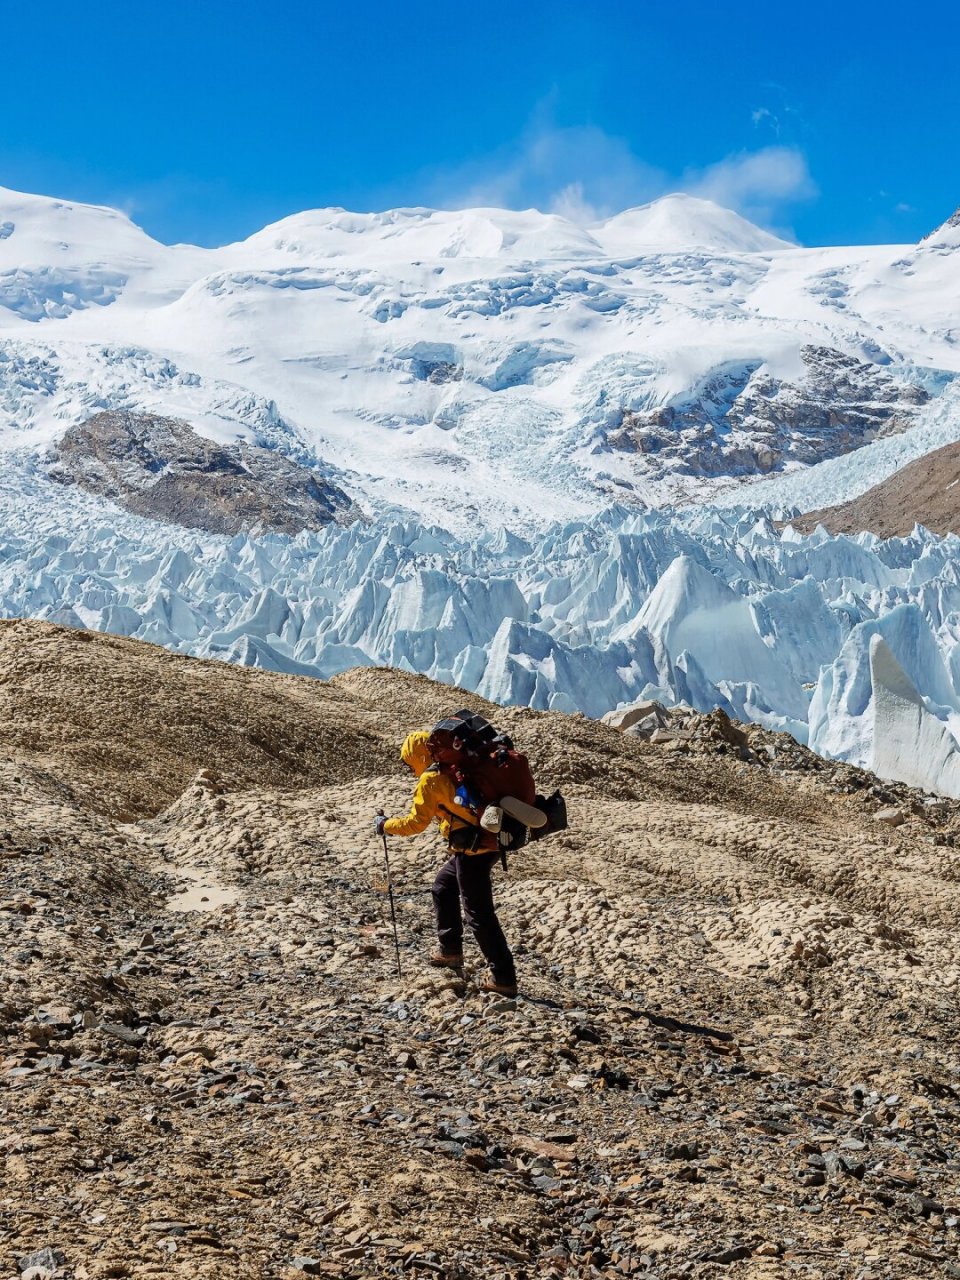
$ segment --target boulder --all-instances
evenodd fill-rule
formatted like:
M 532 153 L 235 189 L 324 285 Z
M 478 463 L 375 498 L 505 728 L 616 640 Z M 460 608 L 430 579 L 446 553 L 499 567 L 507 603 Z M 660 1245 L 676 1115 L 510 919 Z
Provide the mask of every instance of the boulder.
M 602 718 L 602 723 L 625 732 L 637 726 L 649 724 L 649 731 L 636 731 L 635 736 L 647 738 L 659 727 L 666 726 L 669 722 L 669 712 L 657 701 L 641 701 L 619 707 L 605 714 Z

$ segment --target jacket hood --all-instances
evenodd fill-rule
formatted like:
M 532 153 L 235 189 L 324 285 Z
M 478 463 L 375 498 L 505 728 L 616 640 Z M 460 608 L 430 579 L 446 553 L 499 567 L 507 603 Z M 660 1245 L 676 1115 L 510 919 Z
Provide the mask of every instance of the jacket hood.
M 401 748 L 401 758 L 419 778 L 433 763 L 433 758 L 427 746 L 429 734 L 425 730 L 408 734 Z

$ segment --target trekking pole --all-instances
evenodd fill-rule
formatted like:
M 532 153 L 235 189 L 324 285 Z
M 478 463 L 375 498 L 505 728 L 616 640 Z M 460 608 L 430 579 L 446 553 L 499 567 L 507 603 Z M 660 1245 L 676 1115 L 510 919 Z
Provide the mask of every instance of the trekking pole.
M 397 925 L 395 911 L 395 906 L 391 874 L 389 862 L 387 839 L 386 833 L 382 831 L 381 836 L 383 843 L 388 895 L 389 897 L 391 918 L 394 936 L 397 968 L 398 977 L 402 977 Z M 378 812 L 378 816 L 385 817 L 384 812 L 381 808 Z

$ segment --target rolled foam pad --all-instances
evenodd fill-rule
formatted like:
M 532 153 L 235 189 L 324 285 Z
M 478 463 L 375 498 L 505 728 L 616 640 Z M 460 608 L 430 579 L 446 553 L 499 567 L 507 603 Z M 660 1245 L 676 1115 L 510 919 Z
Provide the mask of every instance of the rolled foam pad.
M 500 807 L 509 815 L 530 828 L 537 829 L 547 824 L 548 816 L 540 810 L 511 796 L 506 796 L 501 799 Z

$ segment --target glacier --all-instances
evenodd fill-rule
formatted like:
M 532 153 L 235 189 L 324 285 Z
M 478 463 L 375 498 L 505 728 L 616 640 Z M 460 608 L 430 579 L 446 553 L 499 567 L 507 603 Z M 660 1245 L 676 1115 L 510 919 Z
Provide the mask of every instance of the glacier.
M 788 732 L 821 753 L 952 795 L 960 793 L 960 566 L 957 541 L 917 527 L 908 538 L 802 536 L 782 520 L 854 497 L 924 452 L 960 439 L 960 249 L 955 218 L 917 245 L 805 248 L 788 243 L 705 200 L 675 195 L 584 227 L 538 210 L 307 210 L 218 249 L 159 244 L 118 211 L 0 189 L 0 617 L 34 617 L 138 638 L 198 656 L 321 679 L 358 664 L 391 664 L 507 702 L 597 716 L 638 699 L 682 702 Z M 211 439 L 270 447 L 330 476 L 364 516 L 353 525 L 289 538 L 252 530 L 229 539 L 149 522 L 48 479 L 49 449 L 70 426 L 107 409 L 180 418 Z
M 160 244 L 116 210 L 0 189 L 0 455 L 28 448 L 41 454 L 69 426 L 102 410 L 134 410 L 183 419 L 203 435 L 275 448 L 322 469 L 370 516 L 442 525 L 468 537 L 480 517 L 518 530 L 590 518 L 614 502 L 644 507 L 703 501 L 758 505 L 799 494 L 811 460 L 881 448 L 920 431 L 960 439 L 954 387 L 960 364 L 955 297 L 960 296 L 960 254 L 950 227 L 918 244 L 808 248 L 790 244 L 709 201 L 676 194 L 587 226 L 534 210 L 412 208 L 360 214 L 334 208 L 296 213 L 234 244 L 211 248 Z M 773 476 L 788 488 L 745 499 L 743 487 Z
M 960 796 L 960 538 L 935 536 L 918 525 L 909 537 L 887 540 L 778 529 L 763 510 L 704 508 L 641 512 L 615 506 L 588 520 L 558 523 L 524 538 L 503 528 L 469 537 L 412 522 L 365 522 L 296 535 L 205 535 L 127 515 L 98 498 L 54 485 L 27 452 L 10 458 L 0 480 L 0 617 L 30 617 L 129 636 L 192 655 L 321 679 L 356 665 L 387 664 L 469 689 L 503 703 L 601 716 L 615 707 L 650 697 L 707 711 L 720 705 L 732 717 L 788 732 L 818 752 L 946 793 Z

